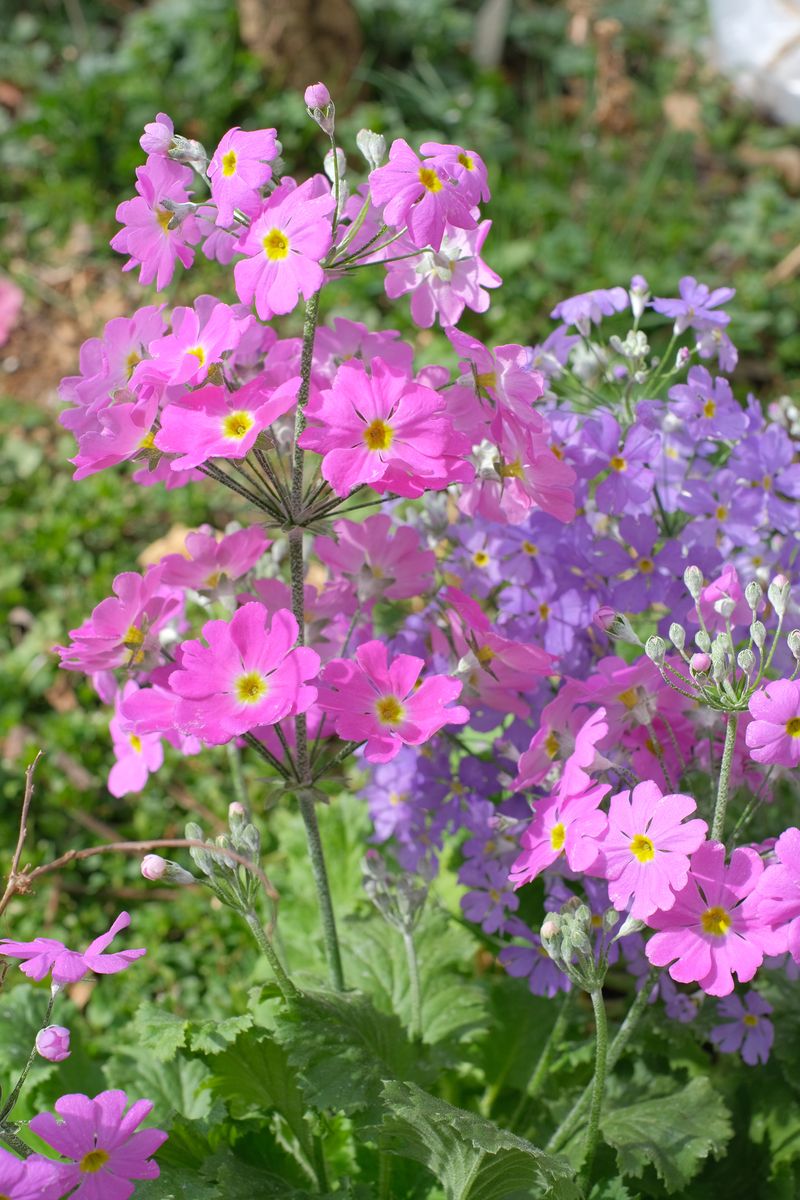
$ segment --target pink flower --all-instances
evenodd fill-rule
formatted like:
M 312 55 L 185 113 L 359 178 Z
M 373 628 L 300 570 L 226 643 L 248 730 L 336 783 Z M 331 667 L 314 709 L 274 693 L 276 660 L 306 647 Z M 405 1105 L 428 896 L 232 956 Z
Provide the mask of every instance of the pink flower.
M 243 458 L 253 446 L 260 432 L 293 407 L 296 401 L 299 379 L 291 379 L 274 390 L 267 387 L 260 375 L 232 393 L 222 386 L 208 385 L 168 405 L 162 413 L 160 430 L 155 436 L 155 445 L 160 451 L 181 455 L 170 463 L 172 471 L 183 471 L 197 466 L 215 457 L 234 459 Z
M 134 458 L 153 446 L 152 427 L 158 412 L 158 397 L 153 395 L 137 400 L 128 392 L 120 394 L 130 397 L 130 401 L 108 402 L 94 409 L 92 422 L 85 425 L 78 438 L 78 453 L 70 460 L 76 469 L 72 479 L 79 480 Z
M 36 1156 L 21 1159 L 0 1147 L 0 1193 L 9 1200 L 59 1200 L 65 1193 L 65 1188 L 61 1186 L 58 1165 L 50 1160 Z
M 205 380 L 212 365 L 220 362 L 222 355 L 235 349 L 242 333 L 252 321 L 252 317 L 237 320 L 230 306 L 207 297 L 200 297 L 195 303 L 195 308 L 179 307 L 172 312 L 172 333 L 149 342 L 149 352 L 152 357 L 139 364 L 133 373 L 132 384 L 135 388 L 140 382 L 151 380 L 160 384 L 180 384 L 197 385 Z
M 80 627 L 70 632 L 71 645 L 57 648 L 63 669 L 89 673 L 123 667 L 143 667 L 148 659 L 156 657 L 159 647 L 158 634 L 179 609 L 180 599 L 175 595 L 162 591 L 162 579 L 160 567 L 150 567 L 144 576 L 131 572 L 122 573 L 114 579 L 113 588 L 115 595 L 102 601 Z
M 147 155 L 156 154 L 166 155 L 172 143 L 174 131 L 174 124 L 170 117 L 163 113 L 158 113 L 154 121 L 144 126 L 144 132 L 139 141 L 141 147 Z
M 359 742 L 366 741 L 365 756 L 369 762 L 387 762 L 399 753 L 403 745 L 419 745 L 427 741 L 446 724 L 464 724 L 469 718 L 469 711 L 461 706 L 446 707 L 461 693 L 461 682 L 444 675 L 429 676 L 418 684 L 425 660 L 401 653 L 389 665 L 386 646 L 381 641 L 369 641 L 358 647 L 354 660 L 333 659 L 324 668 L 318 704 L 322 711 L 332 716 L 337 734 L 344 739 Z
M 426 250 L 417 256 L 388 263 L 385 280 L 386 295 L 392 299 L 411 292 L 411 317 L 417 325 L 424 328 L 432 327 L 437 318 L 442 326 L 454 326 L 459 322 L 465 307 L 477 312 L 485 312 L 491 303 L 487 289 L 498 288 L 503 281 L 479 256 L 492 222 L 485 220 L 474 230 L 446 228 L 439 251 Z
M 687 884 L 675 897 L 673 905 L 667 910 L 657 910 L 648 917 L 647 923 L 658 931 L 646 945 L 648 961 L 657 966 L 668 966 L 671 977 L 678 983 L 696 982 L 709 995 L 724 996 L 734 990 L 733 973 L 742 983 L 751 980 L 764 958 L 765 925 L 747 901 L 757 884 L 764 867 L 758 854 L 748 846 L 734 849 L 729 866 L 725 866 L 725 846 L 717 842 L 704 842 L 692 856 Z
M 423 249 L 429 246 L 436 251 L 440 249 L 446 224 L 468 229 L 475 228 L 476 222 L 470 211 L 472 205 L 465 189 L 459 187 L 434 159 L 421 160 L 404 139 L 395 139 L 390 150 L 388 163 L 370 172 L 369 183 L 373 204 L 383 207 L 383 219 L 387 225 L 397 228 L 407 226 L 409 238 L 414 246 Z
M 293 648 L 298 636 L 297 622 L 288 610 L 278 610 L 270 620 L 263 605 L 252 601 L 239 609 L 229 621 L 211 620 L 202 627 L 207 646 L 198 640 L 183 643 L 182 668 L 170 674 L 169 685 L 181 699 L 175 713 L 176 726 L 185 734 L 191 734 L 210 744 L 222 744 L 260 725 L 272 725 L 293 714 L 305 712 L 316 699 L 317 689 L 306 682 L 319 674 L 320 656 L 308 647 Z
M 531 881 L 564 854 L 569 869 L 582 872 L 591 869 L 599 856 L 599 843 L 606 829 L 607 817 L 597 808 L 611 787 L 607 784 L 594 784 L 584 768 L 594 761 L 596 744 L 609 732 L 604 710 L 600 709 L 583 724 L 576 738 L 575 751 L 565 762 L 561 778 L 553 794 L 537 803 L 533 818 L 521 837 L 522 852 L 511 866 L 509 877 L 516 888 Z
M 765 947 L 767 954 L 779 954 L 788 950 L 796 962 L 800 963 L 800 829 L 791 826 L 783 832 L 775 843 L 774 851 L 777 861 L 767 866 L 750 901 L 759 918 L 769 929 L 769 944 Z
M 320 82 L 307 86 L 304 92 L 304 102 L 309 109 L 318 108 L 322 109 L 328 106 L 331 101 L 330 93 L 325 84 Z
M 234 267 L 235 287 L 240 300 L 248 304 L 254 301 L 258 315 L 263 320 L 293 311 L 301 293 L 307 301 L 323 283 L 324 271 L 320 264 L 332 245 L 332 230 L 330 218 L 335 202 L 331 192 L 316 196 L 317 182 L 313 177 L 298 187 L 286 179 L 276 188 L 251 226 L 240 248 L 247 257 Z
M 144 1099 L 134 1102 L 126 1113 L 128 1098 L 123 1090 L 104 1091 L 92 1099 L 82 1094 L 70 1094 L 60 1097 L 54 1106 L 60 1122 L 50 1113 L 39 1114 L 30 1121 L 30 1130 L 70 1162 L 57 1164 L 62 1188 L 75 1200 L 127 1200 L 134 1192 L 133 1180 L 159 1178 L 159 1166 L 150 1158 L 167 1139 L 167 1134 L 157 1129 L 136 1130 L 153 1108 L 152 1102 Z
M 693 797 L 677 794 L 663 795 L 656 782 L 646 781 L 611 797 L 608 828 L 602 842 L 600 864 L 595 866 L 593 873 L 600 874 L 609 881 L 609 896 L 614 907 L 623 912 L 627 907 L 635 919 L 645 919 L 657 909 L 668 910 L 674 902 L 674 895 L 686 885 L 689 868 L 689 857 L 703 842 L 708 828 L 706 822 L 700 819 L 684 822 L 684 818 L 697 809 Z
M 402 371 L 409 377 L 413 374 L 413 348 L 406 342 L 402 340 L 397 330 L 370 331 L 365 324 L 340 317 L 334 317 L 331 327 L 323 325 L 318 328 L 314 344 L 314 371 L 320 378 L 320 386 L 323 386 L 322 377 L 328 382 L 332 382 L 340 365 L 346 360 L 358 358 L 368 367 L 377 356 L 392 368 Z
M 131 257 L 122 270 L 140 268 L 139 282 L 146 284 L 156 281 L 157 290 L 162 290 L 172 280 L 176 259 L 188 268 L 193 264 L 194 252 L 190 247 L 201 239 L 201 229 L 195 217 L 189 214 L 173 229 L 168 228 L 175 211 L 164 206 L 165 199 L 176 205 L 185 204 L 190 198 L 188 188 L 193 179 L 191 169 L 156 153 L 149 157 L 145 165 L 136 169 L 138 196 L 119 205 L 116 212 L 117 219 L 125 227 L 111 239 L 111 248 Z
M 702 590 L 698 603 L 707 628 L 711 633 L 724 631 L 726 627 L 726 618 L 715 610 L 714 603 L 722 600 L 734 601 L 734 607 L 729 619 L 731 626 L 744 625 L 749 626 L 753 618 L 751 609 L 745 598 L 735 567 L 729 564 L 723 568 L 720 575 Z M 697 619 L 695 614 L 691 611 L 689 619 L 696 623 Z
M 421 549 L 419 531 L 411 526 L 394 526 L 389 515 L 377 514 L 359 522 L 340 520 L 334 523 L 335 538 L 317 537 L 314 546 L 316 554 L 335 574 L 350 580 L 364 600 L 384 596 L 388 599 L 405 599 L 422 594 L 430 589 L 436 564 L 434 551 Z
M 147 953 L 145 947 L 105 954 L 106 949 L 118 932 L 130 925 L 130 915 L 122 911 L 107 932 L 93 940 L 84 952 L 71 951 L 61 942 L 55 939 L 40 937 L 30 942 L 18 942 L 7 939 L 0 939 L 0 954 L 23 960 L 22 971 L 31 979 L 40 981 L 52 972 L 52 982 L 61 985 L 78 981 L 90 970 L 98 974 L 113 974 L 123 970 Z
M 238 581 L 254 567 L 272 543 L 259 527 L 244 528 L 218 539 L 207 525 L 186 535 L 184 552 L 165 556 L 160 561 L 163 582 L 169 586 L 194 589 L 200 591 L 218 589 L 224 580 Z
M 533 406 L 544 396 L 545 382 L 543 374 L 536 368 L 529 348 L 514 344 L 501 345 L 492 350 L 474 337 L 454 328 L 444 330 L 450 342 L 461 358 L 459 365 L 462 372 L 460 382 L 488 397 L 491 403 L 487 414 L 492 417 L 492 434 L 498 439 L 502 437 L 502 423 L 509 418 L 515 418 L 517 424 L 535 433 L 546 433 L 547 425 Z
M 248 132 L 236 127 L 225 134 L 213 154 L 208 169 L 212 199 L 217 205 L 217 225 L 231 226 L 235 207 L 252 216 L 259 209 L 259 189 L 271 178 L 272 170 L 268 163 L 279 155 L 275 129 L 266 129 Z
M 800 680 L 781 679 L 770 683 L 754 692 L 749 701 L 749 710 L 754 719 L 748 725 L 745 732 L 745 741 L 750 750 L 750 756 L 757 762 L 795 768 L 800 762 Z
M 420 146 L 421 153 L 430 159 L 431 164 L 444 170 L 447 175 L 460 189 L 470 206 L 475 206 L 482 202 L 487 202 L 491 197 L 488 185 L 488 173 L 482 158 L 473 150 L 466 150 L 458 145 L 427 142 Z
M 56 1025 L 50 1025 L 38 1032 L 35 1041 L 35 1049 L 40 1056 L 49 1061 L 58 1063 L 65 1060 L 70 1054 L 70 1032 L 68 1028 Z
M 115 713 L 109 724 L 116 761 L 109 774 L 108 789 L 113 796 L 118 797 L 142 791 L 146 784 L 149 774 L 158 770 L 163 765 L 163 749 L 159 733 L 140 734 L 126 732 L 126 725 L 121 713 L 121 704 L 140 690 L 134 681 L 129 680 L 116 700 Z
M 310 399 L 306 413 L 313 424 L 303 432 L 299 445 L 323 453 L 322 474 L 337 494 L 344 497 L 358 485 L 385 482 L 402 495 L 416 495 L 426 487 L 444 488 L 452 479 L 454 457 L 467 448 L 446 417 L 443 398 L 432 389 L 410 382 L 405 372 L 389 367 L 381 358 L 375 358 L 370 376 L 361 362 L 348 362 L 341 365 L 331 388 Z
M 23 300 L 23 293 L 14 283 L 4 277 L 0 277 L 0 347 L 6 342 L 17 321 L 22 308 Z
M 575 471 L 552 451 L 543 433 L 536 432 L 509 418 L 503 424 L 497 444 L 497 457 L 480 470 L 475 482 L 465 489 L 459 501 L 460 510 L 470 516 L 478 514 L 490 520 L 517 525 L 524 521 L 532 511 L 540 510 L 567 524 L 575 518 Z

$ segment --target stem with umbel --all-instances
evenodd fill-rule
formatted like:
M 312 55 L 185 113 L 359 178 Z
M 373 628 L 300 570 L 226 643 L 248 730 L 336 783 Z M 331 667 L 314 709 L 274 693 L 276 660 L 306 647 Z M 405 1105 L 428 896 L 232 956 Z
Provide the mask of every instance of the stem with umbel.
M 36 1056 L 36 1046 L 34 1046 L 15 1086 L 0 1111 L 0 1127 L 8 1115 L 12 1112 L 22 1088 L 31 1069 Z M 49 1024 L 59 987 L 53 984 L 41 1028 L 45 1029 Z
M 594 1012 L 596 1029 L 595 1068 L 592 1084 L 592 1094 L 585 1148 L 585 1156 L 582 1172 L 583 1181 L 588 1185 L 591 1179 L 592 1167 L 599 1136 L 599 1125 L 607 1071 L 608 1049 L 608 1034 L 605 1004 L 601 988 L 596 988 L 590 994 Z
M 725 737 L 716 801 L 711 832 L 711 840 L 718 841 L 722 840 L 725 819 L 730 787 L 730 777 L 736 738 L 738 722 L 738 712 L 728 712 Z

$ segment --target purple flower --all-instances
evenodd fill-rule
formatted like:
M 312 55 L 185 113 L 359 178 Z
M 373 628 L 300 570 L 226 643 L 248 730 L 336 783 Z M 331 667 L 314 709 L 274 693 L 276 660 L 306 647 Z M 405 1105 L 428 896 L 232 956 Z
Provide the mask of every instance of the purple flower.
M 110 242 L 112 249 L 131 256 L 122 270 L 140 269 L 139 279 L 143 285 L 156 281 L 157 290 L 161 290 L 171 282 L 177 260 L 186 268 L 192 265 L 195 253 L 190 247 L 201 239 L 201 228 L 195 217 L 189 214 L 174 228 L 168 228 L 175 214 L 174 207 L 165 207 L 165 200 L 179 206 L 190 199 L 188 188 L 192 180 L 192 170 L 156 153 L 149 157 L 145 165 L 136 169 L 138 196 L 119 205 L 116 211 L 117 220 L 125 226 Z
M 0 1194 L 8 1200 L 59 1200 L 66 1192 L 60 1181 L 58 1165 L 49 1160 L 35 1155 L 26 1159 L 21 1159 L 0 1147 Z
M 157 1129 L 136 1130 L 153 1108 L 152 1102 L 144 1099 L 134 1102 L 126 1114 L 128 1099 L 124 1091 L 104 1091 L 93 1099 L 81 1094 L 68 1094 L 57 1100 L 54 1107 L 61 1119 L 60 1123 L 51 1113 L 38 1114 L 30 1122 L 30 1129 L 70 1162 L 57 1164 L 63 1194 L 68 1190 L 72 1200 L 127 1200 L 134 1192 L 133 1180 L 159 1178 L 159 1167 L 151 1158 L 167 1138 L 167 1134 Z
M 575 326 L 584 337 L 588 336 L 592 324 L 600 324 L 603 318 L 625 310 L 629 305 L 630 298 L 627 291 L 620 286 L 609 289 L 597 289 L 576 295 L 560 302 L 551 312 L 551 318 L 562 320 L 566 326 Z
M 729 383 L 721 377 L 713 379 L 705 367 L 695 366 L 689 370 L 687 383 L 674 386 L 668 393 L 671 402 L 670 411 L 686 423 L 690 435 L 695 439 L 712 438 L 734 441 L 745 435 L 748 423 L 746 414 L 734 399 Z
M 729 323 L 730 317 L 722 311 L 713 311 L 720 305 L 726 303 L 735 296 L 735 289 L 724 287 L 711 290 L 704 284 L 699 284 L 692 276 L 681 278 L 679 285 L 680 299 L 653 299 L 652 304 L 653 309 L 660 314 L 673 318 L 675 322 L 675 333 L 680 334 L 690 327 L 699 330 L 704 330 L 710 327 L 723 327 Z
M 741 998 L 735 994 L 718 1001 L 717 1010 L 723 1022 L 710 1030 L 710 1039 L 724 1053 L 740 1053 L 744 1062 L 751 1066 L 768 1061 L 774 1035 L 774 1027 L 768 1016 L 772 1011 L 772 1007 L 756 990 L 750 990 Z
M 22 971 L 31 979 L 40 981 L 52 972 L 52 982 L 61 985 L 78 981 L 90 970 L 98 974 L 112 974 L 124 970 L 148 952 L 143 948 L 104 953 L 116 934 L 130 925 L 130 915 L 124 911 L 117 918 L 107 932 L 93 940 L 84 952 L 71 951 L 61 942 L 55 939 L 39 937 L 30 942 L 18 942 L 7 939 L 0 939 L 0 954 L 23 960 Z
M 795 462 L 796 444 L 785 430 L 773 423 L 761 431 L 752 433 L 736 446 L 727 465 L 762 494 L 766 518 L 780 532 L 795 535 L 797 526 L 797 501 L 800 497 L 800 464 Z
M 508 864 L 493 859 L 482 862 L 473 860 L 460 871 L 460 881 L 471 889 L 461 899 L 461 907 L 466 919 L 480 924 L 485 933 L 495 933 L 504 927 L 507 912 L 516 910 L 519 906 L 519 898 L 508 884 Z
M 593 465 L 596 471 L 607 468 L 609 475 L 598 485 L 595 496 L 598 508 L 607 514 L 630 512 L 632 508 L 649 504 L 655 477 L 650 465 L 657 457 L 659 449 L 659 436 L 640 425 L 633 425 L 626 435 L 624 443 L 620 446 L 620 426 L 610 414 L 601 414 L 586 423 L 584 434 L 587 461 Z
M 552 998 L 560 992 L 571 991 L 571 983 L 567 976 L 556 966 L 543 947 L 540 936 L 532 930 L 522 921 L 515 917 L 509 917 L 505 925 L 505 932 L 521 940 L 523 944 L 511 944 L 500 951 L 497 959 L 511 977 L 526 978 L 532 994 Z

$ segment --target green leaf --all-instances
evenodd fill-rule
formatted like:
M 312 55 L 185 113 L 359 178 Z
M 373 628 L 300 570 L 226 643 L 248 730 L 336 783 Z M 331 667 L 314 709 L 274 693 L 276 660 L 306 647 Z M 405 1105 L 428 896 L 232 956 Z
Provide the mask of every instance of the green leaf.
M 447 1200 L 526 1200 L 538 1196 L 559 1200 L 577 1200 L 580 1194 L 572 1168 L 562 1159 L 546 1154 L 531 1143 L 503 1130 L 475 1114 L 455 1107 L 424 1092 L 413 1084 L 392 1082 L 385 1084 L 383 1095 L 389 1114 L 378 1134 L 381 1145 L 395 1154 L 416 1160 L 428 1168 L 442 1184 Z
M 300 1083 L 308 1103 L 318 1110 L 330 1109 L 350 1114 L 370 1110 L 369 1116 L 376 1124 L 380 1119 L 380 1097 L 383 1080 L 407 1076 L 411 1070 L 413 1051 L 396 1017 L 378 1011 L 368 997 L 356 992 L 340 993 L 319 991 L 304 993 L 277 1017 L 275 1035 L 286 1051 L 289 1062 L 298 1070 Z
M 706 1078 L 695 1078 L 682 1090 L 625 1107 L 618 1107 L 607 1113 L 600 1122 L 603 1139 L 616 1150 L 619 1169 L 625 1176 L 640 1177 L 647 1164 L 652 1164 L 669 1192 L 675 1192 L 684 1187 L 699 1170 L 703 1160 L 710 1154 L 719 1157 L 732 1134 L 729 1112 Z
M 166 1166 L 162 1166 L 159 1179 L 137 1182 L 135 1194 L 137 1200 L 219 1200 L 220 1195 L 216 1182 L 204 1181 L 198 1173 L 181 1168 Z
M 144 1003 L 138 1010 L 133 1021 L 135 1042 L 151 1051 L 158 1059 L 165 1062 L 171 1060 L 179 1049 L 185 1046 L 188 1021 L 154 1004 Z
M 447 1041 L 456 1041 L 485 1026 L 487 1005 L 484 991 L 476 984 L 470 968 L 477 944 L 467 931 L 440 912 L 433 911 L 424 916 L 413 935 L 420 979 L 423 1041 L 432 1045 Z M 411 1006 L 408 963 L 401 934 L 377 916 L 365 921 L 352 921 L 345 926 L 344 942 L 346 953 L 348 979 L 371 996 L 380 1010 L 395 1013 L 407 1028 L 411 1025 Z
M 190 1045 L 192 1050 L 211 1055 L 216 1055 L 235 1042 L 239 1034 L 249 1029 L 253 1023 L 253 1016 L 248 1013 L 237 1016 L 233 1016 L 222 1021 L 209 1020 L 198 1024 L 193 1023 L 190 1033 Z
M 120 1087 L 132 1094 L 136 1091 L 154 1102 L 153 1120 L 157 1125 L 169 1122 L 176 1113 L 190 1120 L 202 1120 L 212 1115 L 212 1097 L 204 1085 L 210 1073 L 208 1067 L 200 1060 L 179 1055 L 169 1063 L 162 1063 L 152 1052 L 139 1051 L 116 1055 L 106 1063 L 104 1071 L 110 1087 Z

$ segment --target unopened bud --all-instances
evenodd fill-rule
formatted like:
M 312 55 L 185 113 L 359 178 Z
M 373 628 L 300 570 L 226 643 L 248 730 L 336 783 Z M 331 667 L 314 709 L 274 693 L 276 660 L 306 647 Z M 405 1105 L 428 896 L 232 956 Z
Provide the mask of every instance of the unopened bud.
M 737 654 L 737 663 L 739 667 L 746 675 L 750 675 L 754 668 L 756 663 L 755 656 L 751 649 L 745 648 Z
M 594 613 L 593 622 L 596 626 L 604 631 L 611 640 L 624 642 L 641 648 L 642 643 L 632 626 L 627 616 L 623 613 L 617 612 L 607 606 L 603 606 Z
M 632 313 L 635 320 L 638 320 L 642 315 L 645 309 L 650 292 L 647 280 L 642 275 L 634 275 L 631 281 L 629 292 Z
M 333 135 L 335 124 L 335 107 L 327 87 L 322 83 L 316 83 L 306 88 L 304 96 L 308 114 L 329 137 Z
M 645 652 L 648 658 L 659 668 L 663 665 L 666 652 L 666 644 L 663 638 L 654 635 L 648 638 L 645 644 Z
M 790 594 L 790 584 L 787 578 L 783 575 L 777 575 L 768 586 L 768 597 L 771 604 L 779 617 L 783 617 L 785 614 Z
M 171 884 L 186 885 L 197 882 L 196 878 L 177 863 L 155 854 L 149 854 L 144 857 L 141 864 L 141 873 L 144 878 L 152 882 L 163 882 Z
M 49 1061 L 56 1063 L 64 1061 L 70 1054 L 70 1031 L 65 1027 L 54 1025 L 50 1025 L 38 1032 L 35 1039 L 35 1049 L 40 1056 Z
M 544 943 L 557 937 L 560 931 L 560 921 L 554 914 L 546 918 L 541 927 L 540 934 Z
M 696 635 L 694 640 L 701 652 L 708 653 L 711 647 L 711 639 L 709 634 L 705 631 L 701 630 Z
M 751 610 L 755 613 L 758 609 L 761 603 L 763 596 L 763 590 L 760 584 L 757 580 L 753 580 L 745 587 L 745 598 Z
M 683 627 L 677 623 L 672 623 L 669 628 L 669 637 L 674 646 L 679 650 L 683 650 L 685 643 L 686 633 Z
M 714 610 L 726 620 L 732 616 L 736 607 L 736 601 L 729 597 L 724 596 L 714 602 L 713 606 Z
M 675 363 L 677 369 L 682 369 L 690 359 L 690 350 L 686 347 L 682 347 L 677 351 Z
M 644 922 L 636 918 L 629 914 L 624 921 L 621 927 L 618 931 L 613 940 L 616 941 L 630 934 L 641 931 L 645 927 Z
M 796 629 L 790 632 L 787 636 L 787 643 L 790 651 L 798 662 L 800 662 L 800 630 Z
M 750 628 L 750 634 L 754 643 L 760 650 L 764 647 L 766 639 L 766 626 L 760 621 L 754 621 Z
M 336 147 L 335 154 L 336 168 L 334 168 L 334 150 L 329 148 L 324 157 L 324 166 L 325 174 L 331 182 L 335 182 L 337 176 L 342 183 L 343 181 L 347 166 L 345 153 L 341 148 Z
M 205 173 L 208 161 L 207 152 L 200 142 L 190 139 L 174 133 L 168 153 L 170 159 L 193 166 L 200 174 Z
M 711 666 L 711 659 L 708 653 L 700 652 L 695 652 L 690 659 L 690 668 L 693 673 L 698 674 L 703 674 L 707 673 Z
M 703 573 L 696 565 L 690 565 L 685 569 L 683 578 L 686 587 L 693 599 L 698 600 L 703 589 Z
M 326 86 L 323 82 L 318 82 L 307 87 L 304 93 L 304 102 L 308 108 L 325 108 L 331 101 L 330 94 Z
M 356 136 L 356 144 L 371 170 L 376 169 L 382 165 L 386 158 L 386 142 L 384 136 L 367 129 L 361 129 Z

